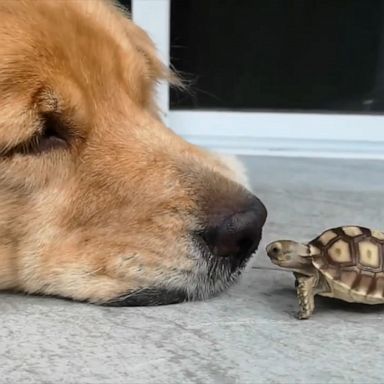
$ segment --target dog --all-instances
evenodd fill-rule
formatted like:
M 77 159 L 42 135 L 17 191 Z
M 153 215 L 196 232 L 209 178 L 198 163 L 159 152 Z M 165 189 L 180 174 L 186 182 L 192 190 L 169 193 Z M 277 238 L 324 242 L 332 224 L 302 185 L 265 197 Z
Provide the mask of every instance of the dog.
M 234 159 L 229 162 L 220 156 L 186 142 L 163 124 L 155 100 L 156 83 L 163 80 L 177 86 L 179 79 L 158 58 L 154 45 L 146 33 L 131 21 L 129 15 L 115 3 L 105 0 L 80 1 L 76 0 L 0 0 L 0 289 L 40 295 L 49 295 L 102 305 L 124 306 L 169 304 L 192 300 L 204 300 L 220 293 L 236 281 L 259 243 L 267 215 L 266 207 L 250 190 Z

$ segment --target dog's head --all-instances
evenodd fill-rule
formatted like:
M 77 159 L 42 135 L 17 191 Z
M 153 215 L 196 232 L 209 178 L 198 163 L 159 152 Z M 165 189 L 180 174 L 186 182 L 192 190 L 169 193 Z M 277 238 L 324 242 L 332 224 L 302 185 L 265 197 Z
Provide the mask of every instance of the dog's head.
M 235 281 L 259 242 L 266 215 L 265 207 L 244 185 L 244 181 L 232 164 L 184 141 L 161 123 L 154 102 L 154 86 L 158 79 L 174 80 L 157 58 L 152 42 L 142 30 L 136 26 L 113 4 L 102 1 L 1 0 L 0 5 L 0 288 L 14 288 L 29 292 L 58 295 L 91 302 L 130 305 L 160 304 L 207 297 L 221 291 Z

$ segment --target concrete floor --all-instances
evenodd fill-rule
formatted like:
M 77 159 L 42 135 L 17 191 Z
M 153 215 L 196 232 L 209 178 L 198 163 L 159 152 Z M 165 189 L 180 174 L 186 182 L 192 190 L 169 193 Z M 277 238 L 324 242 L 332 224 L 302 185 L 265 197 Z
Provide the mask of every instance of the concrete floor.
M 297 309 L 292 273 L 275 270 L 266 258 L 264 247 L 267 242 L 284 237 L 307 241 L 329 227 L 348 224 L 357 224 L 384 229 L 384 162 L 263 158 L 245 158 L 255 189 L 269 209 L 269 217 L 260 251 L 252 260 L 240 283 L 227 293 L 211 301 L 152 308 L 104 308 L 54 299 L 2 294 L 0 298 L 0 383 L 93 383 L 157 383 L 221 383 L 382 383 L 384 379 L 384 308 L 352 305 L 318 298 L 317 310 L 312 320 L 297 321 L 293 315 Z

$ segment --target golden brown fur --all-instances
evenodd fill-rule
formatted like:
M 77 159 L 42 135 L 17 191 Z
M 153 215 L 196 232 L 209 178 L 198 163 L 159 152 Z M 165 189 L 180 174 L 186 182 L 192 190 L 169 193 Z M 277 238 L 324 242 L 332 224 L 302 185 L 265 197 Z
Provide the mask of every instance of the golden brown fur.
M 194 245 L 193 235 L 204 229 L 212 216 L 235 209 L 250 197 L 249 191 L 235 181 L 238 176 L 220 158 L 187 143 L 163 125 L 158 116 L 154 98 L 154 89 L 157 79 L 175 80 L 157 58 L 154 46 L 145 33 L 131 22 L 123 12 L 111 2 L 98 0 L 0 0 L 0 289 L 13 289 L 31 293 L 56 295 L 98 303 L 107 303 L 143 290 L 150 295 L 155 291 L 153 303 L 181 301 L 171 295 L 181 291 L 184 299 L 203 298 L 220 291 L 234 281 L 241 268 L 235 271 L 219 270 L 208 277 L 209 262 Z M 166 292 L 170 298 L 161 299 L 162 292 Z

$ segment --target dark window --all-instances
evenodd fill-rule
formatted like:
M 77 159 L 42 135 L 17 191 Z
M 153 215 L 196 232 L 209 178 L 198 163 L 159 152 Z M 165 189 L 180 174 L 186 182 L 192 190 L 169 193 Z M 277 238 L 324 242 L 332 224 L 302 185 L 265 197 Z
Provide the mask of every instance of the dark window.
M 131 11 L 131 0 L 118 0 L 122 5 L 130 11 Z
M 358 112 L 371 111 L 384 111 L 384 5 L 382 0 L 173 0 L 171 4 L 171 61 L 191 82 L 192 95 L 171 91 L 171 108 L 204 109 L 263 110 L 350 111 Z

